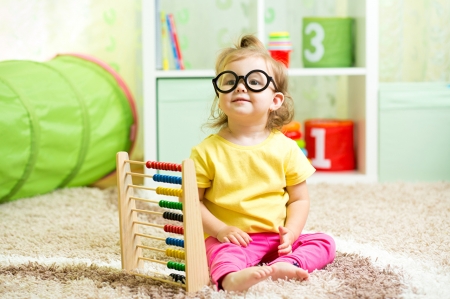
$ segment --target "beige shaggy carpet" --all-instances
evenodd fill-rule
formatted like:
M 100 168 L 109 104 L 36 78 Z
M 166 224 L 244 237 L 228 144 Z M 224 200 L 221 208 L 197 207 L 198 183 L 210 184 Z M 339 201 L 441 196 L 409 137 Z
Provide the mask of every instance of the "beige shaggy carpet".
M 313 272 L 307 281 L 264 281 L 244 293 L 216 292 L 210 285 L 193 294 L 188 294 L 182 289 L 163 283 L 130 275 L 121 270 L 116 189 L 78 188 L 58 190 L 52 193 L 0 205 L 0 298 L 259 298 L 450 298 L 450 183 L 409 183 L 340 185 L 310 184 L 311 208 L 306 230 L 327 232 L 336 238 L 338 252 L 335 261 L 324 269 Z

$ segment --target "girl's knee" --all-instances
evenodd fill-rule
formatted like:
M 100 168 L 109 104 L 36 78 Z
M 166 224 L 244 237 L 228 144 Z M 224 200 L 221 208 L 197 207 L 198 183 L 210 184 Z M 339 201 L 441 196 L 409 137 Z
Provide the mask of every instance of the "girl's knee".
M 336 246 L 335 247 L 335 242 L 333 238 L 329 235 L 324 233 L 320 233 L 320 237 L 324 242 L 328 244 L 332 247 L 335 248 Z
M 305 245 L 307 243 L 313 244 L 318 247 L 323 251 L 325 251 L 328 256 L 328 261 L 330 262 L 334 260 L 336 253 L 336 244 L 334 239 L 330 235 L 323 233 L 316 233 L 312 234 L 304 235 L 300 236 L 303 237 L 300 243 Z
M 319 233 L 317 237 L 318 237 L 317 240 L 321 242 L 323 247 L 325 247 L 327 251 L 329 256 L 330 262 L 334 260 L 336 253 L 336 244 L 334 239 L 330 235 L 323 233 Z

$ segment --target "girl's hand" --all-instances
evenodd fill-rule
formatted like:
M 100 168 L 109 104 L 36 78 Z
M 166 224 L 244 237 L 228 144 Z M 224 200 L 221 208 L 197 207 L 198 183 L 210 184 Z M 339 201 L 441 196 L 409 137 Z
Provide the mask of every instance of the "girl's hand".
M 295 240 L 294 241 L 294 236 L 293 232 L 289 229 L 285 227 L 280 226 L 279 228 L 280 240 L 280 244 L 278 247 L 278 255 L 281 256 L 286 255 L 292 253 L 292 245 Z
M 224 227 L 220 229 L 216 237 L 221 243 L 232 243 L 240 246 L 247 247 L 248 245 L 252 240 L 248 234 L 244 232 L 240 229 L 236 227 L 230 226 L 224 226 Z

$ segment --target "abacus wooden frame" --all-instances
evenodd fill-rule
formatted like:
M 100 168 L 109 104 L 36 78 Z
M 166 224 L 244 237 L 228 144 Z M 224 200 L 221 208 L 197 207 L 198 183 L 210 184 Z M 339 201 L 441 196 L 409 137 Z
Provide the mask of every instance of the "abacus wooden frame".
M 134 196 L 132 179 L 133 175 L 142 176 L 142 174 L 131 173 L 130 164 L 141 164 L 145 165 L 145 162 L 129 160 L 128 152 L 118 152 L 116 157 L 117 169 L 118 204 L 119 215 L 121 256 L 122 268 L 128 272 L 136 275 L 146 277 L 185 288 L 187 292 L 197 292 L 204 286 L 210 284 L 209 276 L 200 210 L 200 206 L 197 187 L 194 164 L 192 160 L 187 159 L 182 162 L 182 195 L 179 199 L 183 204 L 183 217 L 185 261 L 186 267 L 185 274 L 187 283 L 183 284 L 154 276 L 144 275 L 135 271 L 143 268 L 143 261 L 138 257 L 142 257 L 142 251 L 140 239 L 138 235 L 137 214 L 132 210 L 136 208 L 135 200 L 130 197 Z

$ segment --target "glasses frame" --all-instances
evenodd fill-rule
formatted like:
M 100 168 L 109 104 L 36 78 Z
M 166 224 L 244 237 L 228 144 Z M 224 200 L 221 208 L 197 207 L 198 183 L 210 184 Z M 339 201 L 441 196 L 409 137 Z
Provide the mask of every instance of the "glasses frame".
M 234 72 L 229 70 L 225 71 L 224 71 L 219 74 L 213 79 L 212 80 L 213 85 L 215 89 L 217 96 L 219 96 L 218 92 L 223 93 L 229 93 L 235 90 L 237 87 L 241 79 L 242 79 L 246 88 L 253 92 L 261 92 L 265 90 L 270 84 L 271 81 L 275 87 L 275 91 L 279 90 L 278 89 L 273 78 L 274 77 L 269 76 L 265 71 L 257 69 L 251 71 L 244 76 L 240 76 L 238 75 Z M 265 86 L 261 89 L 260 90 L 256 90 L 251 87 L 247 84 L 247 79 L 251 74 L 256 72 L 260 72 L 264 74 L 267 78 L 267 82 Z M 227 73 L 229 73 L 234 75 L 236 79 L 234 86 L 229 90 L 225 91 L 221 90 L 217 85 L 217 81 L 219 77 Z

